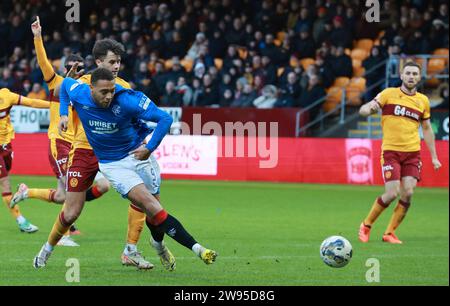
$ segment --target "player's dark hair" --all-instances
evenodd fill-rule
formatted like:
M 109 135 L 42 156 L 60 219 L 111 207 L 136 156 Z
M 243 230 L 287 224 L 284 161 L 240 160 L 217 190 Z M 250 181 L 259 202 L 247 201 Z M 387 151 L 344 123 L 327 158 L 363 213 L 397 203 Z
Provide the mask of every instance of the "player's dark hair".
M 121 55 L 125 53 L 125 50 L 124 46 L 120 43 L 112 39 L 103 39 L 95 42 L 93 49 L 92 54 L 95 60 L 99 59 L 100 60 L 104 59 L 109 51 L 110 51 L 116 55 Z
M 83 57 L 79 56 L 81 55 L 75 54 L 71 54 L 66 58 L 65 63 L 66 66 L 69 62 L 79 62 L 83 63 L 84 61 Z
M 409 61 L 405 63 L 402 69 L 402 72 L 406 67 L 410 66 L 408 67 L 417 67 L 419 70 L 420 71 L 422 70 L 421 65 L 413 61 Z
M 94 70 L 91 75 L 91 84 L 95 84 L 100 80 L 114 81 L 114 76 L 110 70 L 103 68 L 98 68 Z

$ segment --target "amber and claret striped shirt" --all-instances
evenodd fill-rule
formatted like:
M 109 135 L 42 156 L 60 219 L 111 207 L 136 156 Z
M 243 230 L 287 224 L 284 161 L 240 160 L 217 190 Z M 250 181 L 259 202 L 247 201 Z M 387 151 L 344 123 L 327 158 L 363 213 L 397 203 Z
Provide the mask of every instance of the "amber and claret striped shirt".
M 420 150 L 420 143 L 419 126 L 422 120 L 430 119 L 430 104 L 428 98 L 424 95 L 418 92 L 413 95 L 406 94 L 400 88 L 388 88 L 379 93 L 376 98 L 382 109 L 382 131 L 383 135 L 382 146 L 383 151 L 415 152 Z
M 21 96 L 10 91 L 6 88 L 2 88 L 0 91 L 0 145 L 9 144 L 14 137 L 15 136 L 14 129 L 11 123 L 10 113 L 11 109 L 14 105 L 19 105 L 32 107 L 37 108 L 50 108 L 50 102 L 38 99 L 33 99 Z

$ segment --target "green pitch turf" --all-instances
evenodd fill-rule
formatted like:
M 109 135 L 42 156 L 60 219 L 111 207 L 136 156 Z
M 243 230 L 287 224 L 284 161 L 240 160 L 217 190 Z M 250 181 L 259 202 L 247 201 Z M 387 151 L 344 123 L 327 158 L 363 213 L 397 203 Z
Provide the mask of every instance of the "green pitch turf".
M 371 242 L 363 245 L 357 241 L 357 233 L 360 222 L 367 213 L 376 196 L 382 191 L 382 187 L 254 183 L 178 181 L 163 181 L 162 202 L 168 211 L 179 219 L 199 242 L 218 251 L 220 255 L 215 265 L 207 266 L 186 249 L 166 236 L 166 241 L 177 259 L 177 270 L 171 273 L 164 270 L 149 243 L 149 233 L 145 227 L 138 248 L 156 265 L 152 271 L 138 271 L 131 267 L 123 267 L 120 262 L 120 255 L 123 249 L 127 230 L 127 202 L 112 191 L 96 202 L 89 202 L 77 224 L 83 234 L 74 238 L 81 246 L 77 248 L 57 247 L 46 268 L 36 271 L 32 266 L 32 259 L 46 240 L 60 207 L 35 200 L 28 200 L 21 205 L 22 212 L 31 222 L 40 227 L 40 231 L 34 234 L 21 234 L 4 206 L 0 215 L 0 285 L 262 285 L 449 285 L 449 212 L 448 189 L 434 189 L 418 188 L 410 211 L 398 233 L 405 245 L 389 245 L 381 242 L 381 235 L 389 220 L 394 204 L 380 219 L 374 228 Z M 341 269 L 333 269 L 322 263 L 319 256 L 319 247 L 323 239 L 332 235 L 342 235 L 353 243 L 354 256 L 349 265 Z M 23 181 L 33 187 L 55 186 L 54 178 L 47 177 L 17 177 L 12 177 L 12 187 Z M 66 283 L 66 260 L 76 258 L 80 265 L 80 283 Z M 367 261 L 372 257 L 380 262 L 380 283 L 366 282 Z

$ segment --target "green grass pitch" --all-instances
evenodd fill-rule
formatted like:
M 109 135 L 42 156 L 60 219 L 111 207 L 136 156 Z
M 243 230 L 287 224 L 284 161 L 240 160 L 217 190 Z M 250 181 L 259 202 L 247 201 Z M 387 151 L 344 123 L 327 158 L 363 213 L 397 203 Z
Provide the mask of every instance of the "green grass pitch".
M 356 238 L 360 222 L 367 213 L 376 196 L 382 192 L 382 187 L 357 186 L 187 181 L 164 181 L 162 187 L 162 203 L 169 212 L 178 218 L 199 242 L 218 251 L 220 255 L 216 263 L 210 266 L 204 264 L 189 251 L 166 236 L 166 241 L 177 259 L 177 271 L 171 272 L 165 271 L 148 243 L 150 235 L 145 227 L 138 249 L 156 266 L 152 271 L 138 271 L 131 267 L 123 267 L 119 260 L 124 246 L 127 227 L 127 202 L 113 190 L 95 202 L 87 203 L 77 224 L 83 235 L 74 238 L 81 246 L 77 248 L 57 247 L 45 269 L 35 270 L 32 266 L 32 260 L 46 239 L 61 206 L 29 199 L 21 204 L 22 214 L 41 229 L 35 234 L 21 234 L 4 206 L 0 215 L 0 285 L 255 285 L 260 286 L 283 285 L 449 285 L 449 214 L 448 189 L 435 189 L 417 188 L 409 214 L 397 233 L 405 243 L 401 245 L 389 245 L 381 242 L 381 236 L 390 218 L 394 205 L 380 218 L 374 227 L 370 244 L 360 244 Z M 352 242 L 354 254 L 353 259 L 344 269 L 332 269 L 321 262 L 319 255 L 319 247 L 323 239 L 332 235 L 342 235 Z M 56 182 L 52 177 L 24 177 L 12 176 L 12 187 L 23 181 L 31 187 L 54 187 Z M 80 283 L 66 283 L 66 260 L 74 257 L 80 262 Z M 369 283 L 366 280 L 368 258 L 377 258 L 380 263 L 380 283 Z

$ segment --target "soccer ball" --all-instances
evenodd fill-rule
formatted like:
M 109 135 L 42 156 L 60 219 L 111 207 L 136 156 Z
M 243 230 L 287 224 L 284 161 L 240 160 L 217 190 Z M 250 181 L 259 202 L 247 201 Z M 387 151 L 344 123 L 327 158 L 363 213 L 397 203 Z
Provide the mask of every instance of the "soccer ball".
M 340 268 L 346 266 L 349 262 L 352 257 L 352 246 L 349 241 L 345 238 L 340 236 L 331 236 L 323 241 L 320 247 L 320 256 L 323 262 L 329 266 L 336 268 Z

